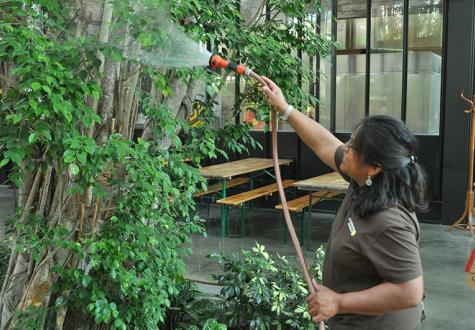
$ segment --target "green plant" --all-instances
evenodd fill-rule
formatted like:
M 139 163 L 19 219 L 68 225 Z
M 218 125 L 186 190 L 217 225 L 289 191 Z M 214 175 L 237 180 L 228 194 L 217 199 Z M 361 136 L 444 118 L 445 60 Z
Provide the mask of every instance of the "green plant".
M 314 256 L 314 262 L 309 268 L 309 272 L 310 276 L 316 279 L 317 283 L 321 283 L 321 281 L 323 277 L 323 266 L 325 255 L 325 247 L 326 246 L 322 245 L 315 251 Z
M 170 309 L 168 310 L 165 322 L 161 327 L 162 330 L 169 329 L 189 329 L 192 325 L 198 329 L 203 326 L 203 329 L 222 329 L 216 326 L 216 320 L 211 319 L 220 313 L 218 301 L 219 298 L 213 295 L 207 294 L 200 291 L 194 282 L 188 280 L 184 280 L 177 286 L 178 292 L 171 300 Z
M 268 253 L 263 245 L 256 244 L 250 251 L 242 251 L 243 255 L 218 253 L 211 254 L 210 257 L 218 262 L 224 274 L 212 276 L 224 287 L 221 291 L 222 305 L 225 320 L 229 327 L 235 328 L 264 329 L 316 329 L 307 310 L 305 299 L 308 293 L 305 283 L 297 267 L 284 256 L 273 256 Z M 320 248 L 315 265 L 321 265 L 323 254 Z M 315 280 L 320 281 L 321 277 L 316 276 Z M 314 270 L 320 266 L 311 266 Z
M 225 325 L 220 323 L 214 319 L 208 319 L 204 325 L 202 329 L 203 330 L 226 330 L 227 328 Z

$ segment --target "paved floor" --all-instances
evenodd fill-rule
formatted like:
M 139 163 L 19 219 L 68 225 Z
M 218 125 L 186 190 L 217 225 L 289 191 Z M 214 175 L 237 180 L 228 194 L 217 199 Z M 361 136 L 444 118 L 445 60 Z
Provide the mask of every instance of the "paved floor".
M 422 223 L 420 249 L 424 272 L 426 297 L 425 306 L 427 318 L 423 326 L 423 330 L 475 330 L 475 292 L 466 285 L 466 275 L 464 271 L 471 249 L 475 247 L 475 241 L 468 232 L 457 230 L 449 233 L 446 226 L 427 224 Z M 249 249 L 257 242 L 266 246 L 267 250 L 294 257 L 294 249 L 290 243 L 286 245 L 282 244 L 281 216 L 271 211 L 256 211 L 247 225 L 245 238 L 230 238 L 222 239 L 216 236 L 206 238 L 199 236 L 194 236 L 192 247 L 194 254 L 186 258 L 187 266 L 187 277 L 193 279 L 204 282 L 211 281 L 209 275 L 219 273 L 219 268 L 215 262 L 206 258 L 209 253 L 220 250 L 237 252 L 243 249 Z M 313 258 L 313 251 L 327 240 L 332 221 L 334 215 L 322 214 L 313 214 L 309 231 L 310 243 L 310 249 L 304 252 L 308 264 Z M 217 235 L 219 228 L 218 222 L 219 210 L 213 208 L 208 229 L 209 235 Z M 230 230 L 231 235 L 237 236 L 239 232 L 237 217 L 239 212 L 231 213 Z M 217 292 L 219 287 L 209 285 L 201 287 L 206 291 Z

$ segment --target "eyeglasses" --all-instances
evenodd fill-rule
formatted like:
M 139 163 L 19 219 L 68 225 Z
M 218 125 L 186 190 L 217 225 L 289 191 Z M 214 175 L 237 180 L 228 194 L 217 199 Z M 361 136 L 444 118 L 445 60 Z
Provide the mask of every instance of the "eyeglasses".
M 358 152 L 358 149 L 355 148 L 353 142 L 352 138 L 350 138 L 347 143 L 348 149 L 352 149 L 357 152 Z

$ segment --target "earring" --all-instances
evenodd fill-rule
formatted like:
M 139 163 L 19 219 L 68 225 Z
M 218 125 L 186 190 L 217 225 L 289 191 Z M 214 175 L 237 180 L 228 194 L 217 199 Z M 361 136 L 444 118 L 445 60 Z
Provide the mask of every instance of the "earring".
M 366 186 L 370 187 L 370 185 L 371 187 L 373 183 L 372 181 L 372 177 L 368 175 L 366 182 Z

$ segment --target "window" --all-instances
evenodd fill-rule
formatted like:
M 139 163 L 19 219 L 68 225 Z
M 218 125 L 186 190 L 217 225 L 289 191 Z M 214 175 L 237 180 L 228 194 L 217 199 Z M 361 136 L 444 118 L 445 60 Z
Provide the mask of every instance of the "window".
M 337 27 L 334 31 L 339 47 L 332 61 L 336 68 L 336 75 L 333 90 L 335 102 L 334 106 L 335 132 L 351 132 L 356 124 L 366 115 L 385 114 L 404 120 L 415 134 L 439 135 L 441 84 L 443 0 L 400 0 L 333 0 L 333 6 L 336 10 Z M 325 106 L 332 99 L 329 95 L 328 74 L 330 70 L 328 60 L 322 58 L 320 77 L 320 99 Z M 408 21 L 407 32 L 403 24 Z
M 337 1 L 337 34 L 336 38 L 339 44 L 336 59 L 336 82 L 335 91 L 336 95 L 335 102 L 335 128 L 336 132 L 351 132 L 356 124 L 365 116 L 365 96 L 366 74 L 366 22 L 367 10 L 366 1 Z
M 406 120 L 407 126 L 417 134 L 439 135 L 440 110 L 441 84 L 442 48 L 443 6 L 443 1 L 435 0 L 409 0 L 408 57 L 407 100 Z

